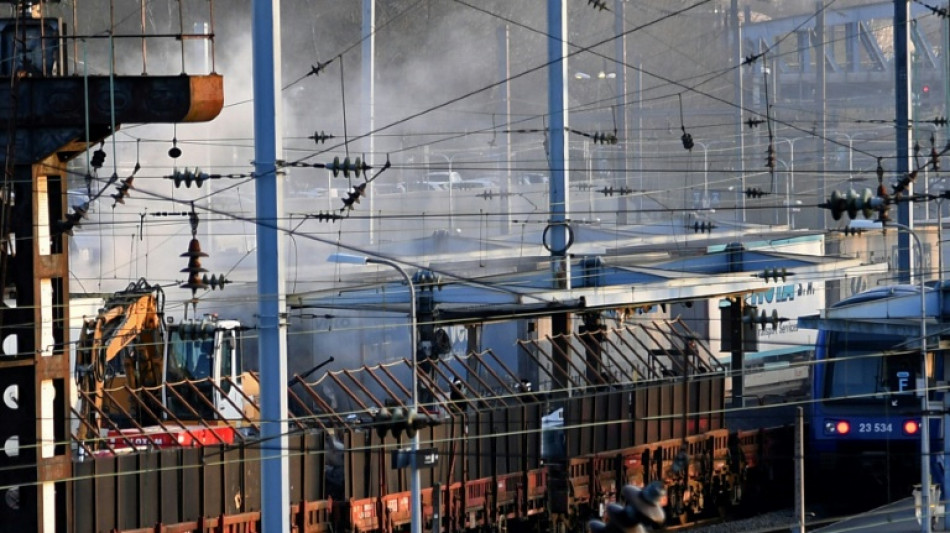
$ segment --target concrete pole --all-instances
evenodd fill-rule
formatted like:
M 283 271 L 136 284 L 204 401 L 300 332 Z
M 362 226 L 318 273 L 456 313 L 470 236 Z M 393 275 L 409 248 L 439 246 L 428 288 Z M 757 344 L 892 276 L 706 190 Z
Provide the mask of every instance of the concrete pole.
M 804 449 L 804 416 L 802 407 L 796 407 L 796 434 L 794 456 L 795 454 L 795 474 L 796 478 L 795 505 L 799 523 L 798 529 L 799 533 L 805 533 L 806 514 L 805 511 L 805 472 Z
M 257 231 L 257 268 L 259 323 L 259 359 L 261 410 L 261 432 L 262 530 L 272 532 L 290 532 L 289 471 L 287 448 L 287 355 L 285 323 L 282 318 L 285 314 L 284 274 L 281 261 L 282 237 L 278 231 L 279 216 L 282 210 L 282 175 L 278 174 L 276 160 L 282 157 L 279 86 L 281 75 L 280 61 L 279 4 L 278 0 L 254 0 L 252 29 L 255 157 L 255 176 Z
M 742 192 L 745 188 L 744 165 L 744 134 L 742 114 L 744 110 L 743 75 L 741 65 L 743 60 L 742 55 L 742 45 L 741 30 L 738 15 L 738 0 L 731 0 L 730 13 L 730 20 L 732 25 L 733 45 L 733 64 L 735 68 L 734 86 L 735 90 L 734 98 L 738 115 L 735 127 L 735 132 L 737 139 L 737 162 L 740 181 L 737 197 L 736 222 L 745 221 L 745 198 Z
M 906 176 L 910 169 L 910 103 L 911 85 L 909 35 L 909 27 L 910 9 L 908 0 L 895 0 L 894 31 L 895 66 L 896 77 L 895 90 L 896 108 L 895 112 L 896 124 L 896 163 L 895 174 L 899 179 Z M 910 232 L 903 232 L 898 234 L 898 259 L 897 270 L 898 278 L 901 283 L 909 283 L 914 264 L 910 243 Z M 902 202 L 897 205 L 897 222 L 909 228 L 913 228 L 913 202 Z M 913 194 L 913 186 L 909 185 L 907 192 L 908 196 Z
M 502 96 L 499 112 L 504 118 L 505 132 L 501 137 L 503 141 L 506 165 L 502 185 L 502 192 L 499 196 L 500 208 L 503 214 L 501 226 L 501 234 L 506 235 L 511 232 L 511 205 L 510 196 L 512 175 L 511 122 L 510 43 L 510 30 L 508 24 L 498 28 L 497 36 L 499 55 L 498 59 L 500 74 L 504 82 L 501 86 L 499 91 Z
M 628 165 L 628 152 L 629 148 L 627 126 L 626 100 L 627 88 L 626 63 L 625 8 L 626 0 L 615 0 L 614 10 L 615 14 L 615 35 L 621 36 L 615 41 L 615 50 L 616 76 L 615 81 L 617 128 L 618 143 L 622 150 L 615 165 L 616 172 L 621 176 L 621 186 L 630 188 L 629 178 L 627 173 Z M 618 206 L 617 225 L 628 225 L 628 197 L 621 193 L 618 197 Z
M 638 62 L 635 80 L 635 92 L 637 96 L 635 107 L 635 115 L 634 126 L 637 133 L 636 156 L 636 169 L 639 181 L 638 190 L 638 211 L 636 219 L 637 223 L 642 222 L 643 200 L 645 193 L 644 189 L 643 162 L 643 98 L 642 91 L 643 87 L 642 78 L 642 62 Z
M 944 508 L 944 531 L 950 531 L 950 513 L 945 512 L 948 507 L 947 502 L 948 488 L 950 488 L 950 470 L 947 466 L 947 459 L 950 455 L 950 395 L 944 393 L 943 440 L 943 476 L 941 480 L 941 492 L 942 496 L 940 505 Z M 938 302 L 942 301 L 943 288 L 942 233 L 942 200 L 937 200 L 938 211 L 937 224 L 938 243 L 937 250 L 939 258 L 938 286 Z M 950 369 L 946 355 L 944 355 L 944 374 L 943 378 L 945 382 L 950 382 Z M 942 304 L 937 304 L 939 309 Z
M 550 172 L 549 187 L 549 206 L 550 218 L 545 232 L 548 236 L 546 244 L 551 254 L 550 267 L 552 288 L 571 289 L 571 268 L 567 251 L 569 236 L 568 218 L 569 196 L 569 151 L 566 146 L 565 134 L 568 126 L 567 47 L 567 9 L 565 0 L 548 0 L 548 68 L 549 82 L 548 89 L 549 121 L 548 139 Z M 568 312 L 552 315 L 552 334 L 557 340 L 559 350 L 554 360 L 555 368 L 567 368 L 564 356 L 567 352 L 563 340 L 572 331 L 571 318 Z M 557 395 L 564 395 L 569 381 L 568 376 L 558 372 L 552 386 Z
M 362 111 L 361 115 L 363 135 L 366 135 L 365 140 L 366 151 L 364 158 L 365 163 L 371 166 L 374 164 L 374 158 L 375 100 L 375 0 L 363 0 L 362 13 L 362 36 L 361 63 L 362 90 L 361 101 Z M 368 197 L 370 218 L 368 226 L 369 241 L 372 245 L 375 241 L 374 227 L 372 217 L 374 210 L 374 203 L 373 184 L 370 182 L 366 196 Z
M 819 1 L 816 7 L 816 37 L 818 41 L 818 48 L 816 52 L 816 78 L 818 126 L 818 135 L 816 139 L 819 144 L 818 159 L 819 187 L 819 197 L 823 202 L 826 197 L 827 182 L 825 168 L 825 158 L 826 118 L 827 114 L 826 103 L 826 76 L 825 53 L 825 6 Z M 828 228 L 829 210 L 821 209 L 820 214 L 821 218 L 820 229 Z
M 564 0 L 548 0 L 548 52 L 549 68 L 548 99 L 550 120 L 549 125 L 550 174 L 549 187 L 549 245 L 551 256 L 552 287 L 570 289 L 570 264 L 567 254 L 568 233 L 569 177 L 569 151 L 566 145 L 566 128 L 570 125 L 568 120 L 567 57 L 567 8 Z M 568 332 L 553 332 L 555 335 Z
M 942 66 L 943 93 L 942 96 L 945 110 L 950 110 L 950 54 L 943 54 L 944 62 Z M 942 31 L 941 42 L 944 43 L 950 42 L 950 17 L 941 17 L 941 29 Z M 944 127 L 945 138 L 950 140 L 950 121 Z
M 942 500 L 946 502 L 950 484 L 950 470 L 947 459 L 950 455 L 950 395 L 944 393 L 944 404 L 943 435 L 944 469 L 942 483 Z M 942 242 L 943 211 L 942 206 L 943 200 L 937 200 L 938 246 L 938 277 L 941 296 L 943 289 L 943 259 Z M 944 60 L 942 71 L 944 110 L 950 110 L 950 54 L 944 54 Z M 944 16 L 941 21 L 942 35 L 942 43 L 950 43 L 950 18 Z M 945 355 L 944 366 L 944 380 L 950 383 L 950 362 Z M 950 531 L 950 513 L 944 513 L 944 531 Z M 945 127 L 944 131 L 946 139 L 950 140 L 950 122 Z M 946 512 L 947 505 L 943 504 Z

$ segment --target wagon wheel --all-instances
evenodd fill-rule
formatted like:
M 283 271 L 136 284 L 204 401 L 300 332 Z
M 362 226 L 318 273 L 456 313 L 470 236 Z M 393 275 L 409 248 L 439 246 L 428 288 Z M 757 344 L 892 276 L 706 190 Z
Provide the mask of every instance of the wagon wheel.
M 667 492 L 669 513 L 668 512 L 669 520 L 676 522 L 683 526 L 688 523 L 687 507 L 684 501 L 684 490 L 681 484 L 677 483 L 670 486 Z
M 706 501 L 712 501 L 715 508 L 716 515 L 721 519 L 725 519 L 731 506 L 731 489 L 728 485 L 728 480 L 724 474 L 718 474 L 714 476 L 710 489 L 710 498 Z

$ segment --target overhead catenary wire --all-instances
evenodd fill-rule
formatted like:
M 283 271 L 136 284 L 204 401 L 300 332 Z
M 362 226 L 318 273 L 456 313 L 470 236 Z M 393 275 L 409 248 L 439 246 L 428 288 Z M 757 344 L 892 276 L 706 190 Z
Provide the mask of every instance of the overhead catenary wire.
M 291 235 L 293 234 L 292 232 Z

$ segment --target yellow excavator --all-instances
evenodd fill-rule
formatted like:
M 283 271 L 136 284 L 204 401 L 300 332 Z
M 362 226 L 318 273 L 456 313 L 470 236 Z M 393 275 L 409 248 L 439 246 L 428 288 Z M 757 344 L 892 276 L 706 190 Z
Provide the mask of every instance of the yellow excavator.
M 247 419 L 251 403 L 247 399 L 257 397 L 257 382 L 242 371 L 241 347 L 243 327 L 238 320 L 222 320 L 212 316 L 176 323 L 166 319 L 164 312 L 165 295 L 161 287 L 141 279 L 109 297 L 96 316 L 85 321 L 78 340 L 74 373 L 79 394 L 77 438 L 94 445 L 105 436 L 104 428 L 143 428 L 170 420 L 176 423 L 202 421 Z

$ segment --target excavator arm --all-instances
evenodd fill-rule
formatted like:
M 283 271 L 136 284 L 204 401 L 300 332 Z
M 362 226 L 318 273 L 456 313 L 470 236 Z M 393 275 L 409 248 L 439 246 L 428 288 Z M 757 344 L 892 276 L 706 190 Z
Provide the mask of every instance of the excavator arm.
M 149 386 L 161 383 L 162 353 L 162 345 L 156 344 L 165 342 L 156 334 L 162 327 L 157 294 L 150 293 L 138 297 L 129 304 L 120 304 L 108 310 L 94 322 L 93 337 L 93 349 L 103 352 L 103 362 L 107 365 L 126 349 L 132 347 L 126 352 L 137 357 L 127 357 L 122 360 L 129 387 Z
M 79 437 L 84 440 L 99 437 L 91 433 L 101 425 L 100 416 L 115 416 L 118 424 L 122 424 L 121 418 L 133 417 L 142 418 L 138 413 L 138 403 L 118 395 L 109 395 L 108 400 L 103 394 L 108 381 L 119 380 L 109 386 L 128 385 L 129 389 L 159 385 L 162 381 L 164 350 L 166 339 L 163 319 L 164 294 L 160 286 L 148 284 L 143 278 L 109 298 L 97 316 L 85 323 L 78 342 L 75 374 L 80 391 L 80 415 L 85 422 L 79 427 Z M 120 356 L 125 375 L 114 376 L 110 370 L 115 359 Z

